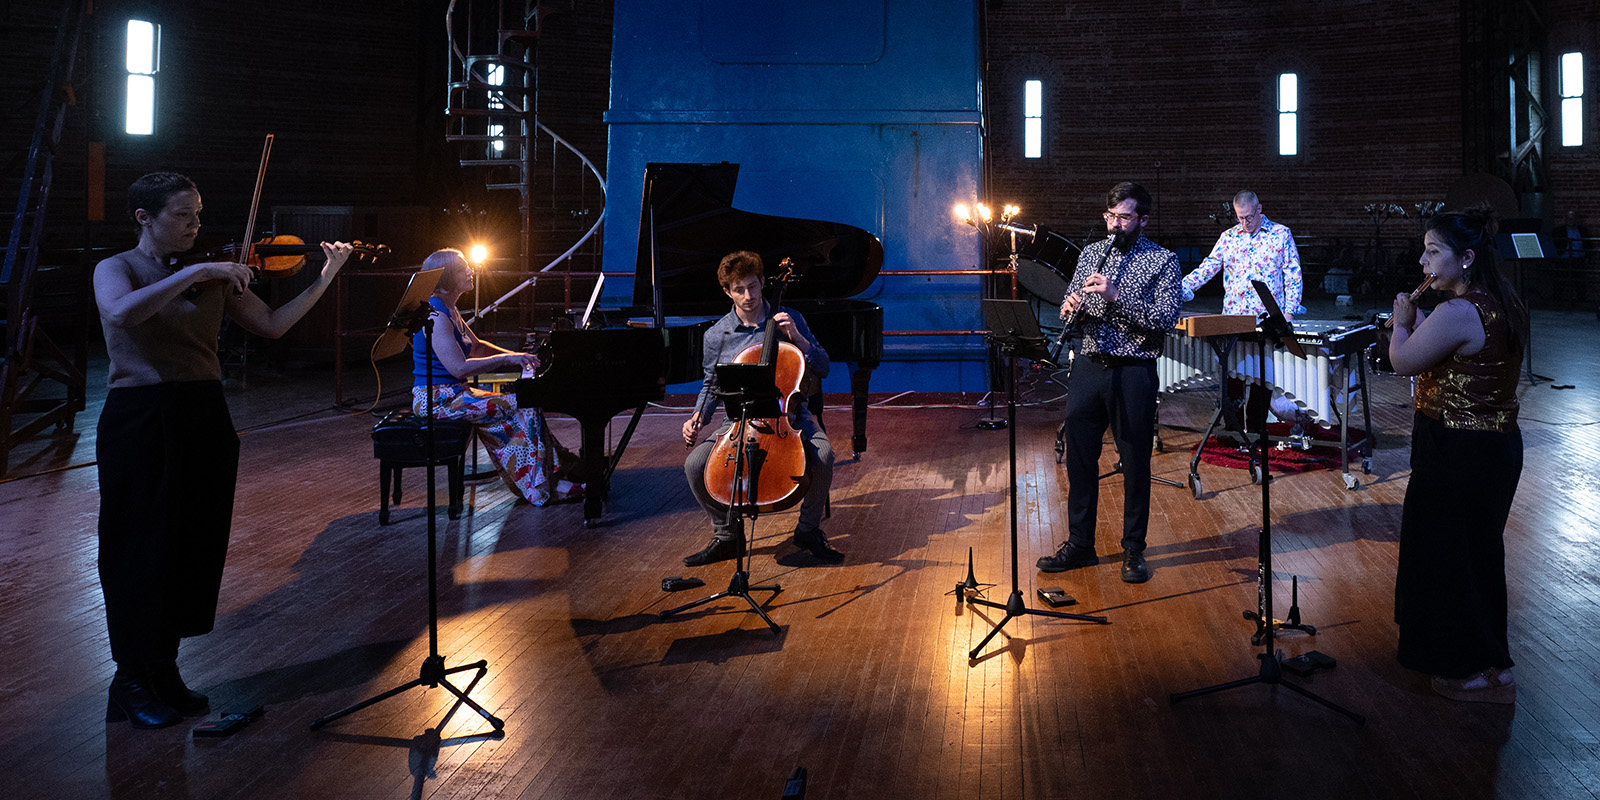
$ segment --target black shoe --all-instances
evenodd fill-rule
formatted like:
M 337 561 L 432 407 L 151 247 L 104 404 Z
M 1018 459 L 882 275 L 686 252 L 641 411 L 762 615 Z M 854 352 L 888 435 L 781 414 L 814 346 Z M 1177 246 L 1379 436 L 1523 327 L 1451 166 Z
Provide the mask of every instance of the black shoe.
M 175 662 L 152 667 L 149 671 L 149 681 L 157 697 L 185 717 L 193 717 L 207 714 L 210 710 L 209 700 L 206 695 L 193 691 L 186 686 Z
M 819 560 L 830 563 L 839 563 L 844 560 L 845 554 L 829 545 L 823 530 L 819 528 L 804 532 L 796 529 L 792 541 L 799 548 L 806 551 Z
M 1142 583 L 1148 581 L 1150 577 L 1150 573 L 1141 552 L 1127 551 L 1124 555 L 1124 559 L 1120 578 L 1126 583 Z
M 684 564 L 691 567 L 707 565 L 735 558 L 743 545 L 742 538 L 722 539 L 713 538 L 706 548 L 683 559 Z
M 1065 541 L 1054 555 L 1041 557 L 1036 562 L 1038 569 L 1043 572 L 1050 573 L 1060 572 L 1087 566 L 1093 566 L 1099 563 L 1099 559 L 1093 548 L 1077 546 Z
M 184 717 L 175 709 L 161 700 L 143 677 L 119 668 L 110 685 L 106 718 L 107 722 L 129 721 L 135 729 L 152 729 L 166 727 L 180 723 Z

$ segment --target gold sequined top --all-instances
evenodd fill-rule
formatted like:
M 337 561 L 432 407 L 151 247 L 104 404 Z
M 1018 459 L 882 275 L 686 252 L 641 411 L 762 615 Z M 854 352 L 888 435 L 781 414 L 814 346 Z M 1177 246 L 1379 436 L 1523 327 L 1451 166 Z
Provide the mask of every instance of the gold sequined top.
M 1418 375 L 1416 389 L 1416 406 L 1420 411 L 1452 428 L 1501 432 L 1515 430 L 1518 411 L 1517 388 L 1522 359 L 1522 352 L 1511 352 L 1508 320 L 1499 302 L 1486 292 L 1474 290 L 1460 297 L 1472 303 L 1477 311 L 1485 331 L 1485 344 L 1476 354 L 1468 355 L 1454 354 L 1438 365 Z

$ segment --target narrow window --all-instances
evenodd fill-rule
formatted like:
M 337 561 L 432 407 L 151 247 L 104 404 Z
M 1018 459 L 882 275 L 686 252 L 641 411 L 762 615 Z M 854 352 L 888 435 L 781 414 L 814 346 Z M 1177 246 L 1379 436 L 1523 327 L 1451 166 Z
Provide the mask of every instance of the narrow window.
M 489 123 L 487 131 L 488 136 L 495 137 L 490 144 L 490 157 L 498 157 L 503 155 L 505 144 L 503 137 L 505 132 L 503 123 Z M 504 65 L 497 64 L 490 67 L 487 76 L 487 83 L 493 86 L 503 86 L 505 73 Z M 487 99 L 488 108 L 498 110 L 505 107 L 502 91 L 490 90 Z
M 126 59 L 127 82 L 125 132 L 140 135 L 153 135 L 155 92 L 155 77 L 159 64 L 159 29 L 154 23 L 138 20 L 129 20 L 127 27 Z
M 1278 153 L 1283 156 L 1297 155 L 1298 149 L 1298 90 L 1296 73 L 1283 73 L 1278 76 L 1277 87 L 1278 133 Z
M 1583 86 L 1583 58 L 1580 52 L 1571 52 L 1562 55 L 1560 60 L 1561 134 L 1563 146 L 1575 147 L 1583 144 L 1582 106 Z
M 1042 82 L 1038 80 L 1026 80 L 1024 90 L 1024 154 L 1026 158 L 1042 158 Z

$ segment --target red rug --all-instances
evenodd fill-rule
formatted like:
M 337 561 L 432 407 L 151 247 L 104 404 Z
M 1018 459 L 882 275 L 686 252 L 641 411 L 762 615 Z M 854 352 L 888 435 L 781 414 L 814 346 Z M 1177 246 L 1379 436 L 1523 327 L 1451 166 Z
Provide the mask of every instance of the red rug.
M 1341 458 L 1338 427 L 1326 428 L 1313 425 L 1310 429 L 1312 446 L 1305 450 L 1292 446 L 1280 447 L 1276 444 L 1270 445 L 1268 458 L 1270 471 L 1276 473 L 1302 472 L 1323 469 L 1341 469 Z M 1249 450 L 1241 451 L 1233 441 L 1212 436 L 1206 442 L 1200 460 L 1208 464 L 1242 470 L 1250 468 Z M 1291 428 L 1289 423 L 1274 422 L 1268 424 L 1268 433 L 1273 436 L 1287 436 Z M 1366 436 L 1365 431 L 1352 428 L 1348 432 L 1349 439 L 1353 444 Z

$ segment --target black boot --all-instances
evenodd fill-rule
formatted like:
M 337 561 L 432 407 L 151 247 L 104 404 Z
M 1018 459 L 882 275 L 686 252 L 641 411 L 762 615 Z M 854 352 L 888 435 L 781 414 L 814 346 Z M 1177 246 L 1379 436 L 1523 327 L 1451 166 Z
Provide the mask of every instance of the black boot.
M 158 697 L 145 676 L 127 669 L 119 667 L 110 686 L 106 718 L 107 722 L 129 721 L 134 728 L 147 729 L 167 727 L 181 722 L 183 717 L 178 711 Z
M 157 696 L 164 702 L 185 717 L 201 716 L 210 712 L 209 700 L 206 695 L 193 691 L 187 687 L 180 674 L 175 661 L 152 667 L 149 671 L 150 682 Z

